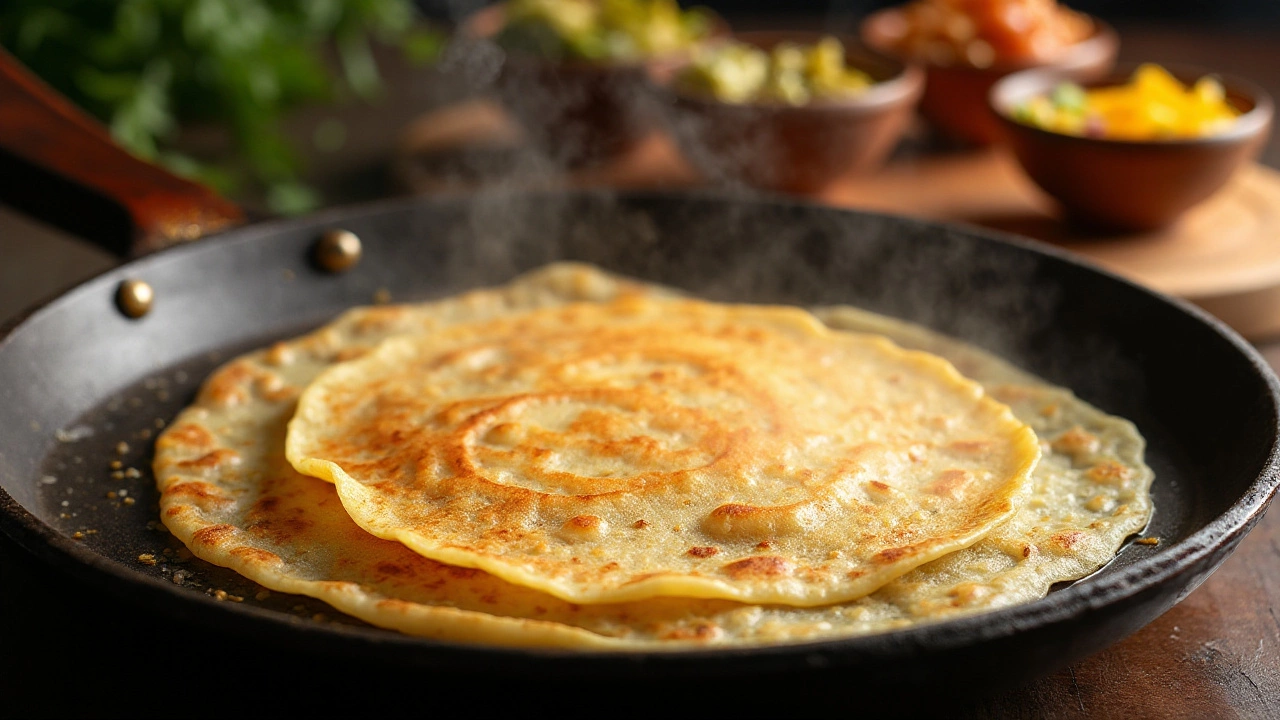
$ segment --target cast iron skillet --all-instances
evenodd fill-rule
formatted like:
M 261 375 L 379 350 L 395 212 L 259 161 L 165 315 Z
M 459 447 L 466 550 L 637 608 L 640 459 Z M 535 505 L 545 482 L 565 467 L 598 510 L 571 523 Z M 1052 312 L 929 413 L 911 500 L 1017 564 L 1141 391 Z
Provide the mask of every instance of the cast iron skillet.
M 193 627 L 217 627 L 228 645 L 250 654 L 285 645 L 330 658 L 358 679 L 380 667 L 460 674 L 465 677 L 541 678 L 539 688 L 562 688 L 566 678 L 589 676 L 595 693 L 625 682 L 632 694 L 678 680 L 686 691 L 710 676 L 726 676 L 751 693 L 704 698 L 716 709 L 794 707 L 796 691 L 814 692 L 823 677 L 833 703 L 856 692 L 862 709 L 871 697 L 901 697 L 904 689 L 995 689 L 1041 675 L 1115 642 L 1173 606 L 1221 564 L 1260 517 L 1277 486 L 1278 382 L 1256 352 L 1233 332 L 1204 313 L 1089 267 L 1044 246 L 978 231 L 775 199 L 707 194 L 497 193 L 398 200 L 229 230 L 214 238 L 138 258 L 81 285 L 29 314 L 0 340 L 0 529 L 39 558 L 129 602 L 164 610 Z M 507 280 L 518 272 L 567 257 L 717 299 L 802 304 L 851 303 L 921 323 L 990 348 L 1106 410 L 1133 419 L 1149 441 L 1148 460 L 1156 472 L 1155 546 L 1131 545 L 1107 568 L 1036 603 L 905 631 L 810 644 L 680 653 L 593 654 L 484 648 L 430 642 L 379 630 L 335 615 L 320 603 L 278 594 L 254 601 L 255 588 L 231 573 L 196 561 L 173 563 L 163 552 L 177 547 L 167 535 L 153 530 L 157 498 L 149 475 L 150 437 L 188 401 L 205 373 L 243 350 L 314 327 L 344 309 L 386 294 L 398 301 L 421 300 Z M 337 227 L 355 232 L 364 243 L 364 260 L 344 274 L 321 271 L 310 260 L 317 236 Z M 124 279 L 143 279 L 156 289 L 155 309 L 139 320 L 127 320 L 114 305 L 115 288 Z M 112 477 L 109 462 L 143 470 L 141 478 Z M 247 599 L 222 603 L 206 593 L 218 588 Z M 160 559 L 154 566 L 137 561 L 144 552 Z

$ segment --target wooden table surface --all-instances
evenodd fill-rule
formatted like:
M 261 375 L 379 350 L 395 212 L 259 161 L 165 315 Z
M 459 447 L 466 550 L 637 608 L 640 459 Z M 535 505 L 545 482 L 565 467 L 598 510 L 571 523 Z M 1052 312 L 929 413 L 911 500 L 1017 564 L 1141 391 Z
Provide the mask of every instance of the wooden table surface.
M 5 539 L 0 539 L 0 716 L 123 716 L 160 715 L 223 716 L 253 714 L 252 709 L 282 711 L 302 705 L 337 712 L 386 707 L 390 694 L 414 693 L 413 687 L 367 688 L 361 693 L 335 691 L 342 681 L 319 661 L 279 670 L 262 648 L 252 657 L 218 654 L 209 633 L 149 617 L 126 603 L 96 596 L 93 591 L 40 566 Z M 956 716 L 970 718 L 1155 718 L 1280 717 L 1280 513 L 1271 512 L 1243 542 L 1237 552 L 1195 592 L 1155 622 L 1104 651 L 1055 674 L 1006 693 L 954 707 Z M 110 257 L 0 205 L 0 322 L 29 303 L 110 265 Z M 1251 77 L 1280 98 L 1280 33 L 1213 33 L 1131 29 L 1124 32 L 1125 56 L 1136 59 L 1184 60 Z M 137 667 L 112 661 L 126 647 L 133 649 L 123 657 L 147 656 L 153 660 Z M 1280 342 L 1260 347 L 1272 366 L 1280 369 Z M 1271 167 L 1280 167 L 1280 145 L 1274 139 L 1263 158 Z M 330 184 L 341 185 L 341 162 L 329 158 Z M 439 707 L 439 696 L 423 699 L 423 714 Z M 275 684 L 273 670 L 296 683 L 288 688 Z M 357 149 L 366 156 L 377 155 L 366 143 Z M 249 702 L 269 690 L 265 705 Z M 387 112 L 375 121 L 387 123 Z

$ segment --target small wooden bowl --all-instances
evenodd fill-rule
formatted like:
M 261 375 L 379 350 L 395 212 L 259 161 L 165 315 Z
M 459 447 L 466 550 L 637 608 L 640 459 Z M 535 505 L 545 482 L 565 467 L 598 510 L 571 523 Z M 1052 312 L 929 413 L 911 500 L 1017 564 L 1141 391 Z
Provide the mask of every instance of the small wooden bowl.
M 1264 91 L 1251 84 L 1235 78 L 1220 76 L 1228 101 L 1242 113 L 1232 126 L 1222 133 L 1200 138 L 1147 141 L 1133 141 L 1064 135 L 1013 121 L 1012 109 L 1031 98 L 1051 92 L 1066 77 L 1053 71 L 1034 70 L 1009 76 L 995 86 L 989 98 L 1023 170 L 1043 189 L 1060 202 L 1070 218 L 1099 228 L 1130 231 L 1154 230 L 1165 226 L 1221 188 L 1241 164 L 1256 157 L 1264 145 L 1272 125 L 1273 103 Z M 1133 68 L 1129 68 L 1085 86 L 1117 85 L 1127 81 Z M 1175 67 L 1169 70 L 1184 83 L 1193 82 L 1209 72 Z
M 877 83 L 855 97 L 816 101 L 799 107 L 776 103 L 737 104 L 722 102 L 703 96 L 679 93 L 668 81 L 671 130 L 685 156 L 710 179 L 720 181 L 742 181 L 758 188 L 802 194 L 817 193 L 844 177 L 877 169 L 895 146 L 909 122 L 923 85 L 923 73 L 916 67 L 864 50 L 856 39 L 840 38 L 845 45 L 847 65 L 866 71 Z M 812 44 L 825 36 L 821 33 L 777 31 L 736 34 L 738 40 L 766 49 L 785 41 Z
M 1089 37 L 1073 45 L 1062 55 L 1048 62 L 998 62 L 984 69 L 962 64 L 942 65 L 923 63 L 926 70 L 925 90 L 920 102 L 920 113 L 943 135 L 951 139 L 977 145 L 989 145 L 1002 140 L 1000 124 L 988 108 L 987 97 L 994 84 L 1005 76 L 1033 68 L 1051 69 L 1079 81 L 1105 76 L 1113 68 L 1119 46 L 1119 37 L 1112 27 L 1096 18 L 1090 18 L 1095 30 Z M 900 55 L 895 48 L 899 33 L 895 30 L 904 24 L 901 9 L 891 8 L 874 13 L 866 18 L 860 26 L 860 34 L 867 46 L 881 53 L 910 62 L 917 59 Z
M 650 76 L 664 77 L 688 58 L 684 53 L 631 62 L 594 62 L 583 60 L 551 60 L 517 52 L 507 52 L 495 82 L 497 97 L 522 128 L 530 142 L 557 163 L 573 166 L 598 163 L 625 152 L 661 125 L 661 112 L 651 91 Z M 505 27 L 505 7 L 500 3 L 472 14 L 460 24 L 459 35 L 468 41 L 491 40 Z M 727 35 L 729 29 L 721 23 L 712 29 L 712 37 Z

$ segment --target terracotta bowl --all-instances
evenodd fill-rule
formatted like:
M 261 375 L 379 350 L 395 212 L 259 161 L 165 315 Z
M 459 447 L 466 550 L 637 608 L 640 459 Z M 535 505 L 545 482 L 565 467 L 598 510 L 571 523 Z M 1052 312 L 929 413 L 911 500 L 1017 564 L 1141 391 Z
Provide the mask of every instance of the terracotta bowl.
M 650 76 L 664 77 L 686 60 L 685 54 L 657 57 L 641 62 L 603 62 L 550 60 L 517 52 L 505 52 L 495 84 L 496 93 L 503 105 L 524 130 L 530 142 L 557 163 L 579 165 L 601 162 L 626 151 L 661 124 L 661 112 L 652 93 Z M 459 35 L 468 40 L 492 40 L 505 24 L 505 9 L 500 3 L 475 13 L 460 24 Z M 717 26 L 712 36 L 727 35 L 728 26 Z
M 1065 77 L 1052 71 L 1032 70 L 1007 77 L 993 88 L 989 100 L 1023 169 L 1046 192 L 1060 202 L 1070 218 L 1099 228 L 1134 231 L 1157 229 L 1167 225 L 1221 188 L 1241 164 L 1258 156 L 1272 126 L 1273 104 L 1265 92 L 1247 82 L 1220 74 L 1229 102 L 1243 113 L 1227 131 L 1204 138 L 1151 141 L 1130 141 L 1063 135 L 1022 124 L 1010 119 L 1013 108 L 1033 97 L 1050 92 Z M 1128 81 L 1132 67 L 1086 86 L 1116 85 Z M 1169 70 L 1184 83 L 1196 80 L 1208 72 L 1174 67 Z
M 1067 52 L 1050 62 L 997 63 L 987 68 L 977 68 L 963 64 L 941 65 L 923 63 L 926 71 L 925 90 L 920 102 L 920 113 L 943 135 L 953 140 L 978 145 L 989 145 L 1001 140 L 1000 124 L 990 111 L 987 98 L 992 86 L 1003 77 L 1032 68 L 1047 68 L 1081 81 L 1104 76 L 1113 68 L 1119 45 L 1118 35 L 1112 27 L 1095 18 L 1090 18 L 1094 27 L 1093 34 L 1070 48 Z M 860 26 L 861 36 L 866 45 L 884 54 L 899 57 L 894 47 L 897 34 L 894 29 L 903 23 L 901 10 L 892 8 L 869 15 Z
M 857 97 L 834 100 L 820 100 L 800 107 L 781 104 L 730 104 L 706 97 L 679 93 L 667 82 L 671 129 L 686 157 L 713 181 L 739 181 L 763 189 L 803 194 L 817 193 L 844 177 L 877 169 L 896 145 L 910 119 L 923 87 L 923 73 L 917 68 L 863 49 L 856 39 L 840 38 L 845 45 L 847 63 L 868 73 L 877 82 Z M 822 33 L 777 31 L 736 34 L 738 40 L 768 49 L 783 41 L 811 44 L 824 37 Z

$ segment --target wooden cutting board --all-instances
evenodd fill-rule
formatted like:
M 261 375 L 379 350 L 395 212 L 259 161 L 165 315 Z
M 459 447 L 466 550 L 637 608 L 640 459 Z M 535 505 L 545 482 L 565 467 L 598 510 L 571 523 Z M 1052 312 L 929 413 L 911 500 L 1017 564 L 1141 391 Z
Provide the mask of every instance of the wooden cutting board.
M 1033 237 L 1066 248 L 1141 284 L 1197 303 L 1252 339 L 1280 336 L 1280 172 L 1255 164 L 1242 169 L 1222 191 L 1165 230 L 1143 234 L 1099 235 L 1063 223 L 1052 201 L 1027 179 L 1009 154 L 1000 150 L 943 153 L 902 153 L 880 172 L 829 188 L 819 199 L 835 205 L 973 224 Z M 476 99 L 425 115 L 406 128 L 394 166 L 399 183 L 416 192 L 463 189 L 494 181 L 517 186 L 602 186 L 622 188 L 695 187 L 703 182 L 665 135 L 656 132 L 626 154 L 601 165 L 562 173 L 541 163 L 524 146 L 519 132 L 496 104 Z

